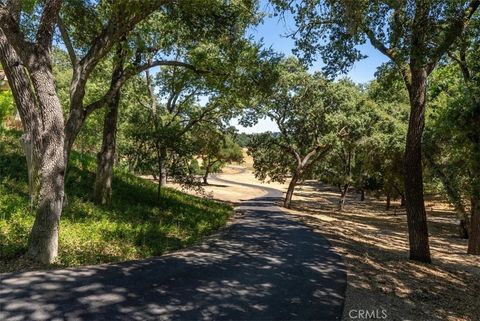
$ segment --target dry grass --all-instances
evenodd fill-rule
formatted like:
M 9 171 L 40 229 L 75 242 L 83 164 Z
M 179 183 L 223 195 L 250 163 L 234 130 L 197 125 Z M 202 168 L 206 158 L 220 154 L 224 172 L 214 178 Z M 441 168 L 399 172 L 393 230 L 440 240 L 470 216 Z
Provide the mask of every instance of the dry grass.
M 244 161 L 242 165 L 247 169 L 252 170 L 253 170 L 253 160 L 252 156 L 248 155 L 247 151 L 249 150 L 247 148 L 243 148 L 243 153 Z
M 344 258 L 348 271 L 348 282 L 347 297 L 343 320 L 352 320 L 349 315 L 350 310 L 386 310 L 389 320 L 459 320 L 480 321 L 480 258 L 466 255 L 466 240 L 456 237 L 456 216 L 449 207 L 438 201 L 427 203 L 431 250 L 434 264 L 423 264 L 408 260 L 408 240 L 405 211 L 386 211 L 384 202 L 373 198 L 360 203 L 358 195 L 351 195 L 343 212 L 336 211 L 338 193 L 333 189 L 319 185 L 304 185 L 298 191 L 292 205 L 296 211 L 292 212 L 330 239 L 335 248 Z M 358 313 L 352 312 L 351 316 L 356 317 Z
M 336 211 L 339 195 L 336 189 L 308 182 L 296 190 L 292 205 L 294 209 L 289 211 L 292 215 L 304 221 L 328 238 L 339 253 L 343 256 L 348 272 L 348 285 L 343 321 L 358 320 L 349 317 L 350 310 L 365 310 L 377 312 L 380 320 L 382 309 L 386 310 L 388 317 L 383 320 L 442 321 L 480 321 L 480 258 L 466 255 L 467 241 L 457 237 L 457 219 L 451 208 L 440 200 L 431 200 L 426 203 L 429 224 L 430 244 L 434 264 L 423 264 L 408 260 L 408 239 L 405 209 L 385 211 L 385 201 L 369 197 L 362 203 L 358 194 L 349 194 L 344 212 Z M 272 187 L 282 191 L 286 190 L 286 184 L 263 184 L 256 180 L 250 171 L 239 170 L 239 166 L 230 166 L 218 177 L 232 182 L 245 183 L 258 186 L 258 188 L 248 187 L 211 180 L 213 184 L 204 188 L 216 199 L 237 203 L 242 200 L 262 196 L 262 186 Z M 393 202 L 392 206 L 398 207 L 398 203 Z M 353 312 L 352 317 L 359 316 Z

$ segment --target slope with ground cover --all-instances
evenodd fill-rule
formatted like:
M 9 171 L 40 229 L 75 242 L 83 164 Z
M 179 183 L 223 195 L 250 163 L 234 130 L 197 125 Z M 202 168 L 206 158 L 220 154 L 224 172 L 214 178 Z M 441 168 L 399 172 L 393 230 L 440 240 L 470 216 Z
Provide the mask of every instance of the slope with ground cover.
M 95 162 L 92 156 L 74 152 L 68 170 L 66 181 L 66 188 L 68 202 L 61 220 L 59 242 L 59 258 L 54 266 L 59 267 L 120 261 L 157 255 L 190 245 L 202 237 L 225 225 L 232 211 L 231 207 L 223 204 L 189 195 L 167 188 L 163 190 L 161 200 L 157 200 L 155 183 L 137 177 L 121 169 L 116 169 L 113 196 L 113 204 L 109 207 L 97 206 L 91 200 L 95 171 Z M 26 252 L 28 235 L 34 220 L 34 214 L 29 209 L 30 205 L 26 165 L 21 146 L 19 133 L 7 132 L 0 137 L 0 230 L 2 242 L 0 244 L 0 273 L 37 267 L 22 256 Z

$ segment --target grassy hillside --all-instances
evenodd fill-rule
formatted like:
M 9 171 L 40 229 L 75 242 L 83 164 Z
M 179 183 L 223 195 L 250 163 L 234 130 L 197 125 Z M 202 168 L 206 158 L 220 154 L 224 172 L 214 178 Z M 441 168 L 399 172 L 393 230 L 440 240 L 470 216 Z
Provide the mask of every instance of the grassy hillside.
M 188 195 L 168 188 L 164 190 L 161 201 L 157 201 L 155 184 L 120 170 L 116 171 L 114 180 L 113 203 L 110 207 L 97 206 L 91 200 L 95 169 L 94 157 L 73 152 L 66 181 L 66 190 L 68 197 L 68 204 L 61 219 L 59 242 L 59 258 L 55 266 L 69 266 L 119 261 L 157 255 L 192 244 L 200 238 L 225 225 L 232 210 L 229 206 L 217 202 Z M 26 164 L 19 141 L 20 133 L 7 132 L 0 135 L 0 272 L 9 271 L 32 267 L 30 262 L 22 257 L 26 250 L 28 235 L 34 220 L 34 214 L 29 211 L 29 201 Z

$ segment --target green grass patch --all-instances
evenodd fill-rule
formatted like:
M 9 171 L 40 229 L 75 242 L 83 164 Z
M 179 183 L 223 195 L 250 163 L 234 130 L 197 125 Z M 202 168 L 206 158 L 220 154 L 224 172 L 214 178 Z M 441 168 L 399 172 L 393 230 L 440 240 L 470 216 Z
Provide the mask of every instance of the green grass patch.
M 95 173 L 94 157 L 73 152 L 69 166 L 66 184 L 68 204 L 62 215 L 60 228 L 58 260 L 54 266 L 61 267 L 121 261 L 159 255 L 166 252 L 186 247 L 225 225 L 232 211 L 230 206 L 214 201 L 193 196 L 168 188 L 163 189 L 161 201 L 157 200 L 155 183 L 137 177 L 120 169 L 116 170 L 113 185 L 113 204 L 108 207 L 95 205 L 91 199 Z M 30 212 L 26 163 L 19 141 L 20 134 L 9 132 L 0 136 L 0 272 L 15 270 L 21 268 L 22 256 L 26 251 L 28 235 L 33 223 L 35 213 Z

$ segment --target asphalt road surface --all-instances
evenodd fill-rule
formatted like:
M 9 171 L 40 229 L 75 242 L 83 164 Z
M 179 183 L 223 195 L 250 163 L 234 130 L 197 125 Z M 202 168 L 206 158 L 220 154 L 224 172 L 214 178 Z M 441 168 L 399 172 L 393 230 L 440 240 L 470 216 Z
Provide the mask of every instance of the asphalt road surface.
M 273 203 L 282 195 L 278 190 L 263 188 L 268 193 L 260 198 L 243 201 L 231 226 L 222 232 L 189 249 L 154 258 L 120 263 L 57 270 L 1 274 L 0 293 L 0 320 L 244 320 L 341 320 L 346 284 L 346 273 L 341 258 L 322 235 L 290 217 Z M 233 183 L 216 177 L 215 181 Z M 251 186 L 247 184 L 234 183 L 239 185 Z

